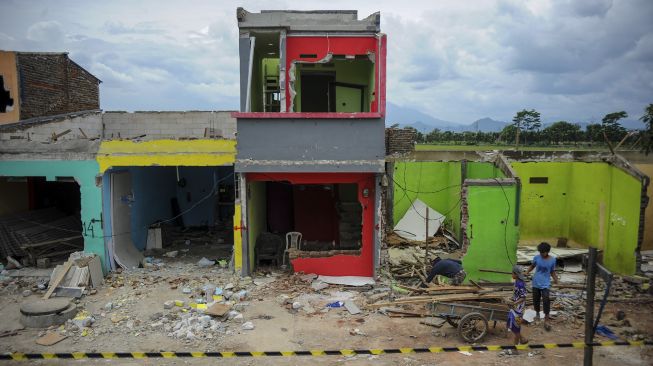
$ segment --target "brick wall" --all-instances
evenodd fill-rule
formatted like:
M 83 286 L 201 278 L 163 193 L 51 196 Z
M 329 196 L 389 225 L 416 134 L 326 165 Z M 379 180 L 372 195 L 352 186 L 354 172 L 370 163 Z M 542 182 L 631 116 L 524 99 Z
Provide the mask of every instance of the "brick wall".
M 236 120 L 232 118 L 230 111 L 189 111 L 187 112 L 107 112 L 103 113 L 104 133 L 105 139 L 131 138 L 138 137 L 142 140 L 192 138 L 219 138 L 236 139 Z
M 35 118 L 33 123 L 28 123 L 32 121 L 24 121 L 20 124 L 7 125 L 0 130 L 0 141 L 13 140 L 20 140 L 40 142 L 54 142 L 53 135 L 58 135 L 56 141 L 62 141 L 80 139 L 99 139 L 102 134 L 102 115 L 100 111 L 94 111 L 58 117 L 45 117 Z M 0 151 L 2 151 L 2 146 L 0 146 Z
M 412 152 L 415 150 L 416 132 L 415 130 L 406 128 L 402 129 L 392 128 L 386 128 L 385 133 L 385 137 L 386 155 L 403 154 Z
M 18 73 L 20 96 L 20 120 L 37 117 L 62 114 L 79 111 L 97 109 L 99 108 L 99 81 L 89 73 L 73 62 L 69 60 L 67 54 L 17 53 L 16 58 Z

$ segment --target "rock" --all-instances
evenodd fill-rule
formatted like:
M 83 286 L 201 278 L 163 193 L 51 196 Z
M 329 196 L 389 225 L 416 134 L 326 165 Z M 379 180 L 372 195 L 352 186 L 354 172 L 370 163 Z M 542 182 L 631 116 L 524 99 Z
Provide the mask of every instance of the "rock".
M 195 334 L 190 331 L 188 331 L 185 336 L 187 338 L 185 339 L 192 340 L 196 338 Z
M 32 295 L 32 291 L 30 290 L 24 290 L 22 294 L 23 297 L 27 297 L 31 295 Z
M 234 295 L 235 297 L 238 301 L 242 301 L 246 299 L 248 295 L 248 291 L 244 290 L 242 290 L 240 291 Z
M 246 322 L 241 325 L 241 329 L 246 330 L 253 330 L 255 327 L 253 323 L 249 321 L 247 322 Z
M 329 287 L 329 284 L 326 283 L 320 280 L 317 280 L 312 282 L 311 286 L 315 291 L 319 291 Z
M 167 257 L 174 258 L 178 255 L 178 251 L 174 250 L 176 251 L 170 251 L 165 253 L 164 256 Z
M 223 293 L 223 297 L 227 300 L 231 299 L 231 298 L 234 294 L 233 292 L 229 290 L 225 290 Z
M 159 312 L 153 314 L 148 318 L 152 321 L 153 321 L 157 320 L 163 316 L 163 313 Z
M 108 311 L 112 310 L 113 308 L 113 303 L 111 302 L 109 302 L 105 304 L 104 309 Z
M 204 328 L 207 328 L 211 326 L 211 317 L 207 315 L 200 317 L 199 321 L 200 325 Z
M 204 257 L 200 259 L 197 264 L 200 267 L 209 267 L 215 265 L 215 261 L 210 260 Z
M 182 293 L 186 294 L 190 294 L 192 291 L 193 290 L 189 287 L 185 287 L 182 289 Z
M 172 309 L 175 305 L 175 301 L 171 300 L 164 302 L 164 309 Z
M 228 284 L 224 286 L 224 290 L 229 290 L 234 288 L 234 284 L 232 283 L 228 283 Z
M 295 309 L 300 309 L 302 306 L 303 305 L 299 302 L 293 302 L 292 304 L 292 308 Z
M 233 317 L 234 322 L 235 321 L 242 322 L 244 321 L 244 317 L 242 313 L 240 314 L 239 314 Z

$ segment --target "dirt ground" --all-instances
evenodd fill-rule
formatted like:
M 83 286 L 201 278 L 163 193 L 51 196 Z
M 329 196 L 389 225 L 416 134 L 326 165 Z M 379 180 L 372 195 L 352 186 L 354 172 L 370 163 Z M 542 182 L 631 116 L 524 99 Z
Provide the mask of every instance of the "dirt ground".
M 162 264 L 109 276 L 105 285 L 94 294 L 82 297 L 77 305 L 96 321 L 90 327 L 80 328 L 70 323 L 50 330 L 69 337 L 52 346 L 39 346 L 34 341 L 46 331 L 39 329 L 23 329 L 17 335 L 0 338 L 0 352 L 51 353 L 56 352 L 261 351 L 308 350 L 319 349 L 355 349 L 448 346 L 466 345 L 451 326 L 445 325 L 439 329 L 420 324 L 420 318 L 393 318 L 364 308 L 366 294 L 334 285 L 316 292 L 301 276 L 284 273 L 277 273 L 242 279 L 217 266 L 201 268 L 195 263 L 209 251 L 206 246 L 191 247 L 176 258 L 160 257 Z M 310 363 L 318 365 L 438 365 L 555 365 L 582 364 L 583 351 L 579 349 L 552 349 L 532 351 L 521 351 L 519 355 L 507 355 L 497 351 L 464 353 L 414 354 L 301 357 L 275 357 L 222 359 L 194 358 L 129 360 L 29 361 L 35 364 L 60 365 L 78 364 L 129 365 L 202 365 L 217 362 L 226 365 L 302 365 Z M 227 288 L 233 284 L 231 300 L 239 290 L 247 291 L 246 296 L 232 305 L 243 317 L 214 322 L 216 331 L 199 331 L 191 337 L 173 335 L 174 326 L 195 311 L 187 307 L 164 308 L 164 301 L 183 300 L 188 304 L 198 297 L 196 290 L 206 284 Z M 23 286 L 6 286 L 0 290 L 0 332 L 21 328 L 19 308 L 22 302 L 39 300 L 39 292 L 25 298 L 21 293 L 29 287 L 29 279 L 18 280 Z M 560 343 L 582 340 L 583 322 L 554 319 L 552 331 L 546 332 L 540 323 L 525 327 L 525 333 L 532 343 Z M 653 363 L 653 347 L 603 347 L 595 350 L 595 365 L 649 365 Z M 610 303 L 605 312 L 607 320 L 618 309 L 624 311 L 634 330 L 650 339 L 653 335 L 653 306 L 649 302 L 644 304 Z M 510 344 L 504 324 L 497 324 L 482 342 L 487 345 Z M 350 298 L 363 309 L 360 314 L 352 315 L 344 308 L 326 308 L 327 303 Z M 242 323 L 250 321 L 254 326 L 254 330 L 243 330 Z M 0 365 L 23 364 L 27 362 L 0 361 Z M 184 287 L 192 289 L 193 293 L 183 294 Z M 300 309 L 293 309 L 292 303 L 297 303 Z

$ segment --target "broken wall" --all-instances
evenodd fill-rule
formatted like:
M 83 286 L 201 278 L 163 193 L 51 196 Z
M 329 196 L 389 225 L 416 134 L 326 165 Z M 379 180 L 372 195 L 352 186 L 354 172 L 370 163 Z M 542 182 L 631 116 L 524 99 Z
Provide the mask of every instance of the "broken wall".
M 514 162 L 510 163 L 522 180 L 523 188 L 521 199 L 521 238 L 524 243 L 531 244 L 547 241 L 555 245 L 558 238 L 568 238 L 572 245 L 593 246 L 604 250 L 604 262 L 609 269 L 618 273 L 631 274 L 635 272 L 635 250 L 637 246 L 637 238 L 641 197 L 641 184 L 640 180 L 611 164 L 600 162 Z M 546 183 L 531 182 L 532 177 L 548 179 Z
M 393 227 L 405 215 L 414 200 L 418 198 L 432 208 L 446 216 L 447 227 L 451 228 L 456 236 L 460 236 L 460 204 L 461 182 L 461 162 L 425 162 L 395 162 L 393 176 L 394 181 L 393 214 Z
M 497 282 L 508 282 L 511 276 L 503 274 L 480 272 L 479 269 L 486 269 L 510 272 L 513 264 L 516 263 L 516 251 L 519 235 L 519 227 L 515 219 L 519 203 L 516 197 L 518 187 L 513 180 L 503 179 L 501 180 L 466 180 L 464 190 L 464 198 L 467 212 L 463 214 L 465 221 L 466 250 L 463 260 L 463 266 L 467 274 L 467 278 L 477 281 L 481 279 Z M 489 171 L 484 169 L 480 173 Z
M 55 181 L 57 177 L 73 177 L 80 187 L 81 205 L 81 220 L 83 229 L 84 251 L 97 254 L 101 258 L 103 265 L 106 265 L 106 259 L 104 245 L 102 225 L 102 197 L 101 188 L 96 182 L 96 176 L 99 170 L 97 162 L 93 160 L 51 160 L 47 161 L 31 160 L 12 161 L 4 160 L 0 162 L 0 176 L 11 177 L 33 177 L 44 176 L 49 181 Z

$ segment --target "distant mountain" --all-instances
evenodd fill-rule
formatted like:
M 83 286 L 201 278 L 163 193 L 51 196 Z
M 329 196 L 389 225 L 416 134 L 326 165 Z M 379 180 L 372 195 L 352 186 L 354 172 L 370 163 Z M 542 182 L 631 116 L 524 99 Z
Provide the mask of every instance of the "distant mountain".
M 398 124 L 402 127 L 412 127 L 423 133 L 432 131 L 435 128 L 439 128 L 443 130 L 460 126 L 460 125 L 456 123 L 435 118 L 427 114 L 411 108 L 401 106 L 391 103 L 387 103 L 386 120 L 386 126 L 390 126 L 394 124 Z
M 479 132 L 477 131 L 486 132 L 500 132 L 508 123 L 491 119 L 492 118 L 485 117 L 474 122 L 468 125 L 463 126 L 466 127 L 461 131 L 470 131 Z

